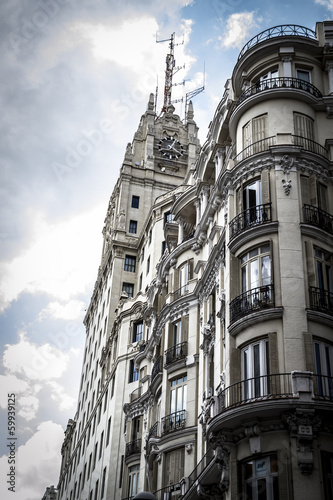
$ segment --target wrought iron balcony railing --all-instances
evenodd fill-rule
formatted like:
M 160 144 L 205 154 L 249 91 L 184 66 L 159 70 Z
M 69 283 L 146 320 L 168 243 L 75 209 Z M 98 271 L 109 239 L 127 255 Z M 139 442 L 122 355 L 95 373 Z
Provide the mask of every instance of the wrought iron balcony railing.
M 333 293 L 329 291 L 316 287 L 310 286 L 309 288 L 310 310 L 316 310 L 333 316 Z
M 241 294 L 231 301 L 230 306 L 230 313 L 231 323 L 246 315 L 258 310 L 264 309 L 275 306 L 274 291 L 274 285 L 272 284 L 257 287 L 249 290 Z
M 175 345 L 166 350 L 164 354 L 165 354 L 165 364 L 166 366 L 178 360 L 186 358 L 188 351 L 188 345 L 187 340 L 183 342 Z
M 126 458 L 132 455 L 141 453 L 141 439 L 139 439 L 130 442 L 126 444 L 125 453 L 125 458 Z
M 272 38 L 286 36 L 298 36 L 316 40 L 316 33 L 312 30 L 308 28 L 302 26 L 296 25 L 279 25 L 268 29 L 258 34 L 246 43 L 240 52 L 238 60 L 250 49 L 254 46 L 261 42 Z
M 153 437 L 160 437 L 159 429 L 160 425 L 159 422 L 155 422 L 155 424 L 149 429 L 148 436 L 148 440 Z
M 328 376 L 317 374 L 313 374 L 314 399 L 318 399 L 323 400 L 333 401 L 333 380 L 332 376 Z
M 275 145 L 276 141 L 276 136 L 271 136 L 266 138 L 265 138 L 255 142 L 251 144 L 242 150 L 238 155 L 233 158 L 234 162 L 237 163 L 255 154 L 265 151 L 269 150 L 270 146 L 271 146 Z
M 291 374 L 289 373 L 281 373 L 250 378 L 237 382 L 226 388 L 218 395 L 221 413 L 222 412 L 233 407 L 259 400 L 289 398 L 293 397 Z
M 308 204 L 304 204 L 303 208 L 304 222 L 315 226 L 333 235 L 333 216 L 325 211 L 317 207 Z
M 292 135 L 293 144 L 297 146 L 299 146 L 304 150 L 312 152 L 320 155 L 328 159 L 329 157 L 329 151 L 324 147 L 320 144 L 312 140 L 302 136 L 296 135 Z
M 161 430 L 162 436 L 168 433 L 181 429 L 185 427 L 186 419 L 186 410 L 181 410 L 170 414 L 165 417 L 161 419 Z
M 176 500 L 181 497 L 181 488 L 180 483 L 174 483 L 154 492 L 153 494 L 154 494 L 157 499 L 158 500 Z
M 162 371 L 162 356 L 159 356 L 155 362 L 152 369 L 151 376 L 151 382 L 153 381 L 158 374 L 159 373 Z
M 241 94 L 236 103 L 236 107 L 248 98 L 261 92 L 268 90 L 274 90 L 282 88 L 285 88 L 298 90 L 305 91 L 310 94 L 316 98 L 321 98 L 322 96 L 321 92 L 312 84 L 304 80 L 296 78 L 288 77 L 277 77 L 259 81 L 247 89 Z
M 258 205 L 250 208 L 242 212 L 235 217 L 230 221 L 230 238 L 232 238 L 243 231 L 252 227 L 266 223 L 272 221 L 271 210 L 271 203 L 265 203 L 267 204 Z
M 188 283 L 186 284 L 175 291 L 173 293 L 173 300 L 175 300 L 184 295 L 188 293 L 189 291 L 189 285 Z

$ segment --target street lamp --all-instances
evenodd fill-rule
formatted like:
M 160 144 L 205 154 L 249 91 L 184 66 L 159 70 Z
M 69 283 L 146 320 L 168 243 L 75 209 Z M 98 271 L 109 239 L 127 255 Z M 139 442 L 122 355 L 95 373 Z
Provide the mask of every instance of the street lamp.
M 138 493 L 134 498 L 133 500 L 157 500 L 156 496 L 150 492 L 143 491 L 143 492 Z

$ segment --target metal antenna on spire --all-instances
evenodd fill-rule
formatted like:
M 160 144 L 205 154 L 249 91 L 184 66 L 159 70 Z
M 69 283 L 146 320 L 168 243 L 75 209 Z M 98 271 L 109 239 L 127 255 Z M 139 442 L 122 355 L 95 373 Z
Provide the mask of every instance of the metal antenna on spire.
M 162 40 L 157 40 L 156 36 L 156 42 L 159 43 L 168 41 L 170 42 L 169 47 L 169 53 L 167 54 L 166 61 L 165 79 L 164 96 L 164 100 L 162 109 L 161 113 L 166 111 L 171 102 L 172 81 L 173 75 L 182 67 L 175 67 L 174 48 L 175 46 L 174 41 L 175 33 L 171 33 L 171 38 Z M 175 45 L 180 45 L 179 43 Z M 184 43 L 184 39 L 182 43 Z

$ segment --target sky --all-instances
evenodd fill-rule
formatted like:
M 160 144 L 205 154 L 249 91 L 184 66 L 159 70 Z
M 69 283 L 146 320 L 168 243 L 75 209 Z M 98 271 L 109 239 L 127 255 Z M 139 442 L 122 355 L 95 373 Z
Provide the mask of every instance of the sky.
M 158 91 L 157 112 L 162 108 L 165 62 L 169 42 L 155 42 L 168 39 L 175 33 L 175 57 L 178 70 L 174 77 L 173 99 L 181 100 L 187 92 L 205 85 L 205 90 L 194 98 L 193 105 L 201 143 L 205 141 L 208 126 L 242 46 L 255 35 L 268 28 L 281 24 L 298 24 L 314 30 L 316 22 L 333 18 L 333 0 L 255 0 L 1 0 L 0 5 L 1 79 L 0 150 L 0 430 L 0 497 L 6 500 L 40 500 L 47 486 L 57 483 L 60 466 L 60 452 L 67 420 L 75 415 L 85 336 L 83 320 L 93 289 L 102 252 L 102 230 L 109 199 L 121 167 L 127 143 L 132 141 L 141 116 L 146 110 L 150 93 Z M 15 396 L 15 485 L 15 495 L 9 491 L 6 476 L 10 471 L 10 443 L 8 431 L 8 402 Z M 184 119 L 184 103 L 177 102 L 176 112 Z

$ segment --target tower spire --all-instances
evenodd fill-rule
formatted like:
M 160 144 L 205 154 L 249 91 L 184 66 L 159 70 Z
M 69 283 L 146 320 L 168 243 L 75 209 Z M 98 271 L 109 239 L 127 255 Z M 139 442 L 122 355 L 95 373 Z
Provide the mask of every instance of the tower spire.
M 172 83 L 173 76 L 181 67 L 175 68 L 175 64 L 174 51 L 175 44 L 174 43 L 175 33 L 172 33 L 170 39 L 159 40 L 155 40 L 159 43 L 169 41 L 169 52 L 166 57 L 165 83 L 164 88 L 164 99 L 162 108 L 161 113 L 165 112 L 171 103 Z M 185 42 L 183 41 L 181 44 Z

